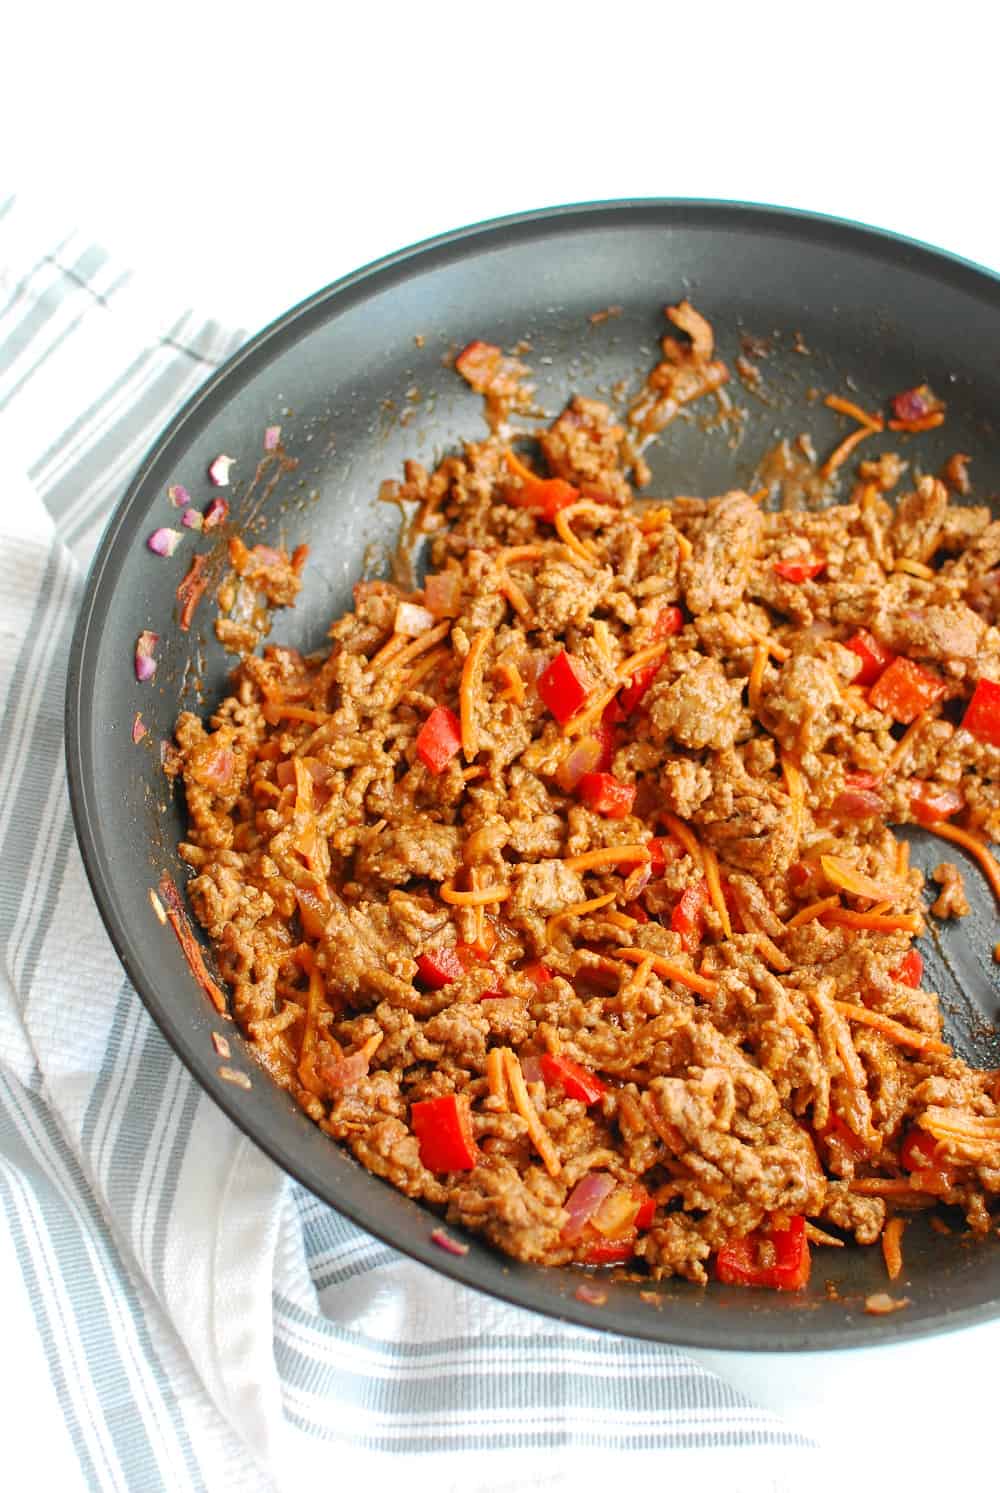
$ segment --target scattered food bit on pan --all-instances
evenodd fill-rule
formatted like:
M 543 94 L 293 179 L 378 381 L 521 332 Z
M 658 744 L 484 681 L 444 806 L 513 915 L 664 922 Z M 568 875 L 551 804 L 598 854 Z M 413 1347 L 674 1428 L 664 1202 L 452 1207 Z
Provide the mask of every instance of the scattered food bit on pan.
M 160 527 L 151 533 L 147 540 L 147 547 L 155 554 L 162 557 L 168 557 L 173 554 L 183 537 L 180 531 L 166 527 Z
M 231 1056 L 231 1049 L 228 1040 L 222 1035 L 216 1032 L 212 1032 L 212 1041 L 215 1052 L 221 1059 L 228 1060 Z
M 131 731 L 131 738 L 133 743 L 137 744 L 143 740 L 148 733 L 148 729 L 143 722 L 141 712 L 137 711 L 134 716 Z
M 134 660 L 135 676 L 138 682 L 148 682 L 156 675 L 157 661 L 154 651 L 159 641 L 159 635 L 148 630 L 144 630 L 139 636 L 135 647 Z
M 220 487 L 229 486 L 231 469 L 236 459 L 224 454 L 219 454 L 211 463 L 208 469 L 208 476 L 213 485 Z
M 867 1314 L 880 1316 L 892 1314 L 905 1308 L 911 1304 L 910 1297 L 894 1298 L 887 1293 L 881 1292 L 869 1295 L 865 1302 L 865 1310 Z
M 923 879 L 892 826 L 921 825 L 970 855 L 1000 895 L 1000 870 L 986 843 L 1000 835 L 1000 528 L 986 508 L 951 504 L 961 480 L 920 475 L 889 505 L 908 468 L 885 443 L 885 418 L 835 392 L 824 403 L 853 426 L 820 466 L 805 441 L 790 500 L 789 463 L 758 491 L 698 496 L 662 488 L 643 502 L 644 446 L 685 407 L 721 390 L 729 377 L 708 322 L 686 301 L 670 308 L 662 358 L 620 420 L 603 402 L 576 395 L 531 445 L 512 421 L 531 404 L 527 368 L 492 343 L 471 341 L 454 366 L 485 402 L 489 433 L 428 470 L 413 460 L 383 494 L 416 509 L 406 533 L 429 538 L 429 571 L 421 586 L 372 578 L 355 585 L 352 610 L 332 621 L 328 653 L 264 646 L 258 613 L 295 601 L 306 554 L 231 540 L 218 635 L 241 656 L 227 697 L 207 722 L 186 711 L 177 722 L 175 762 L 188 798 L 188 897 L 230 989 L 233 1014 L 266 1071 L 369 1170 L 519 1260 L 795 1292 L 810 1280 L 811 1250 L 880 1245 L 890 1280 L 903 1270 L 901 1236 L 909 1213 L 944 1205 L 987 1234 L 1000 1173 L 1000 1115 L 994 1074 L 968 1067 L 945 1041 L 937 996 L 922 987 Z M 893 397 L 888 427 L 916 436 L 942 422 L 945 406 L 923 385 Z M 197 980 L 223 1009 L 171 883 L 160 891 Z M 950 915 L 960 915 L 961 875 L 947 862 L 936 872 Z M 181 603 L 188 623 L 205 578 L 193 565 Z M 909 1304 L 877 1293 L 865 1310 L 891 1312 Z M 577 1297 L 603 1305 L 605 1288 L 585 1279 Z M 773 487 L 787 506 L 764 506 Z
M 217 1071 L 221 1079 L 237 1087 L 247 1090 L 252 1089 L 252 1082 L 248 1074 L 221 1064 Z
M 463 1256 L 469 1253 L 469 1245 L 456 1239 L 441 1228 L 436 1228 L 430 1235 L 431 1241 L 438 1247 L 448 1253 L 458 1256 Z

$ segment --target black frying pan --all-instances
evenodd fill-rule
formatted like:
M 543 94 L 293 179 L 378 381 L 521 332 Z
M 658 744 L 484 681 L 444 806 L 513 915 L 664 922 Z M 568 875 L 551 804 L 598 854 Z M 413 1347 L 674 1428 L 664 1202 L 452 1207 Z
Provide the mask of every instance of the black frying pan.
M 527 338 L 541 402 L 554 414 L 571 392 L 606 393 L 620 378 L 636 382 L 654 360 L 664 304 L 687 295 L 712 321 L 731 366 L 745 335 L 769 340 L 760 393 L 731 386 L 746 415 L 739 432 L 677 421 L 651 453 L 654 493 L 712 494 L 752 483 L 757 463 L 778 435 L 811 430 L 820 449 L 830 449 L 846 427 L 817 400 L 815 391 L 842 390 L 869 406 L 925 379 L 949 401 L 948 423 L 907 454 L 931 471 L 956 449 L 970 453 L 977 498 L 1000 491 L 1000 448 L 991 422 L 1000 404 L 1000 280 L 983 270 L 912 242 L 834 220 L 740 205 L 646 201 L 562 208 L 466 229 L 384 260 L 321 292 L 262 332 L 207 383 L 154 445 L 109 525 L 94 563 L 71 652 L 66 729 L 70 785 L 79 839 L 96 899 L 120 957 L 150 1012 L 199 1083 L 249 1136 L 315 1193 L 381 1239 L 457 1280 L 536 1310 L 597 1327 L 678 1344 L 735 1349 L 812 1349 L 896 1340 L 988 1318 L 1000 1310 L 1000 1239 L 975 1244 L 938 1236 L 919 1218 L 906 1230 L 903 1290 L 913 1304 L 890 1317 L 865 1315 L 864 1298 L 887 1287 L 879 1249 L 816 1250 L 812 1285 L 800 1296 L 664 1282 L 651 1305 L 630 1282 L 611 1282 L 602 1307 L 577 1300 L 580 1271 L 519 1266 L 473 1238 L 466 1257 L 445 1255 L 430 1241 L 433 1215 L 368 1174 L 320 1132 L 250 1059 L 231 1023 L 224 1027 L 194 984 L 171 931 L 155 919 L 147 893 L 165 867 L 185 879 L 174 848 L 185 821 L 159 767 L 158 747 L 183 704 L 196 709 L 222 695 L 230 663 L 213 637 L 214 604 L 204 602 L 188 635 L 176 627 L 174 593 L 193 546 L 166 560 L 151 557 L 143 542 L 152 529 L 175 518 L 164 493 L 178 480 L 205 501 L 207 464 L 221 451 L 237 458 L 234 514 L 252 520 L 258 537 L 309 543 L 312 551 L 298 608 L 279 616 L 272 638 L 315 649 L 363 571 L 373 572 L 395 540 L 399 514 L 373 499 L 382 478 L 397 476 L 407 454 L 429 463 L 462 438 L 483 433 L 480 402 L 445 363 L 447 354 L 477 336 L 509 346 Z M 924 942 L 929 984 L 941 992 L 951 1034 L 962 1054 L 994 1066 L 997 985 L 991 953 L 998 931 L 996 910 L 973 873 L 974 916 Z M 271 423 L 300 464 L 261 502 L 266 480 L 247 491 Z M 131 664 L 135 638 L 146 627 L 162 634 L 159 671 L 153 684 L 137 685 Z M 253 1077 L 249 1091 L 222 1080 L 210 1034 L 222 1029 L 233 1047 L 232 1065 Z M 139 707 L 152 735 L 138 748 L 129 733 Z M 949 846 L 919 844 L 914 855 L 926 868 Z M 589 316 L 613 304 L 622 313 L 594 325 Z

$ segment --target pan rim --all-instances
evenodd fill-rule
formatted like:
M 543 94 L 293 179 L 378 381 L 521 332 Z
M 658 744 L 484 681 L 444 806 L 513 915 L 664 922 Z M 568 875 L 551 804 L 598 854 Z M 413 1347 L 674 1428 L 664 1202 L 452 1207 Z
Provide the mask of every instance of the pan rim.
M 620 223 L 705 225 L 720 228 L 764 229 L 831 247 L 855 247 L 892 263 L 927 272 L 1000 308 L 1000 273 L 917 239 L 835 216 L 758 203 L 696 198 L 630 198 L 558 205 L 485 220 L 416 242 L 342 276 L 279 315 L 235 352 L 195 392 L 152 443 L 108 521 L 88 573 L 68 655 L 64 734 L 70 806 L 87 878 L 105 928 L 123 968 L 151 1017 L 198 1085 L 252 1143 L 261 1149 L 285 1174 L 314 1190 L 284 1146 L 256 1130 L 240 1091 L 219 1080 L 209 1055 L 200 1053 L 170 1017 L 169 1004 L 141 972 L 129 926 L 118 913 L 95 801 L 93 759 L 93 699 L 86 687 L 102 631 L 118 548 L 128 530 L 132 507 L 153 468 L 204 406 L 220 398 L 231 384 L 265 363 L 290 334 L 306 335 L 310 321 L 432 267 L 555 230 L 568 233 Z M 910 1321 L 904 1312 L 810 1334 L 804 1316 L 789 1316 L 787 1325 L 762 1332 L 750 1311 L 738 1326 L 729 1320 L 671 1329 L 669 1312 L 650 1311 L 648 1320 L 604 1325 L 600 1311 L 566 1294 L 544 1295 L 530 1277 L 518 1278 L 500 1256 L 486 1281 L 474 1258 L 444 1254 L 425 1235 L 401 1238 L 362 1207 L 321 1198 L 369 1234 L 457 1283 L 515 1305 L 574 1325 L 684 1348 L 762 1353 L 860 1350 L 920 1339 L 984 1322 L 1000 1315 L 1000 1297 Z

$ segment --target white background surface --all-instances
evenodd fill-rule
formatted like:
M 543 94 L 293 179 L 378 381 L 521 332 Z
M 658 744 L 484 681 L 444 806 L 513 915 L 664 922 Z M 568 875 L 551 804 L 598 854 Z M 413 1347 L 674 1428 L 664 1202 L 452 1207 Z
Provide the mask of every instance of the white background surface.
M 373 4 L 362 1 L 346 13 L 295 6 L 37 7 L 4 23 L 4 77 L 0 107 L 1 188 L 19 190 L 61 225 L 69 220 L 162 281 L 166 304 L 185 302 L 251 330 L 332 278 L 399 246 L 470 221 L 561 201 L 660 195 L 719 197 L 772 202 L 843 215 L 923 238 L 1000 270 L 995 23 L 973 4 L 815 7 L 809 5 L 657 6 Z M 901 1349 L 806 1357 L 701 1356 L 755 1396 L 837 1447 L 838 1479 L 868 1489 L 892 1472 L 922 1489 L 957 1459 L 971 1467 L 990 1454 L 1000 1329 L 987 1327 Z

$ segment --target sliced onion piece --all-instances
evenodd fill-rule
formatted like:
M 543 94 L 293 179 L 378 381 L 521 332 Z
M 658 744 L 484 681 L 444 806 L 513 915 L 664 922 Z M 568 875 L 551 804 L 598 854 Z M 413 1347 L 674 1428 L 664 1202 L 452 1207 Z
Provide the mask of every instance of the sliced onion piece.
M 270 426 L 265 429 L 264 436 L 264 451 L 269 452 L 274 451 L 278 447 L 281 437 L 281 426 Z
M 136 711 L 132 725 L 131 736 L 133 743 L 138 744 L 148 733 L 148 729 L 145 725 L 142 720 L 141 712 Z
M 569 1243 L 579 1238 L 588 1222 L 616 1186 L 615 1180 L 610 1174 L 603 1172 L 592 1172 L 583 1177 L 576 1185 L 563 1205 L 570 1219 L 562 1230 L 562 1239 Z
M 198 531 L 202 530 L 204 522 L 203 516 L 199 510 L 192 508 L 188 508 L 184 513 L 181 519 L 182 524 L 187 528 Z
M 461 585 L 461 577 L 458 571 L 445 571 L 427 576 L 424 587 L 425 605 L 435 618 L 454 617 L 460 609 Z
M 556 782 L 565 792 L 572 792 L 585 774 L 595 771 L 602 754 L 602 744 L 596 736 L 585 736 L 575 743 L 569 753 L 555 773 Z
M 191 495 L 185 487 L 179 484 L 173 484 L 168 487 L 167 492 L 168 499 L 174 507 L 181 508 L 185 507 L 191 503 Z
M 147 682 L 154 677 L 157 667 L 157 661 L 154 655 L 154 650 L 159 641 L 159 635 L 145 629 L 139 636 L 136 646 L 134 663 L 136 679 L 140 682 Z
M 469 1253 L 469 1245 L 454 1238 L 442 1228 L 435 1228 L 430 1236 L 432 1242 L 442 1250 L 456 1256 L 463 1256 Z
M 877 903 L 898 892 L 898 888 L 891 884 L 880 883 L 859 870 L 853 863 L 843 857 L 832 855 L 820 855 L 820 863 L 825 875 L 832 885 L 852 895 L 867 898 Z
M 529 1056 L 520 1060 L 523 1075 L 527 1083 L 533 1083 L 544 1082 L 540 1059 L 538 1056 Z
M 208 469 L 209 478 L 214 485 L 220 487 L 230 486 L 230 470 L 236 459 L 224 454 L 220 454 L 211 463 Z
M 207 506 L 203 516 L 203 529 L 208 530 L 221 524 L 228 515 L 229 511 L 229 504 L 224 498 L 218 497 L 212 499 Z
M 398 634 L 415 638 L 428 631 L 435 625 L 436 619 L 433 613 L 425 607 L 402 601 L 397 608 L 394 624 L 394 631 Z
M 172 555 L 183 537 L 180 531 L 171 528 L 161 527 L 152 532 L 147 539 L 147 547 L 154 553 L 162 557 L 168 557 Z

